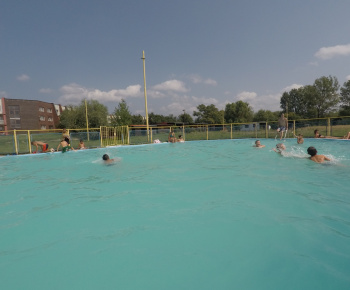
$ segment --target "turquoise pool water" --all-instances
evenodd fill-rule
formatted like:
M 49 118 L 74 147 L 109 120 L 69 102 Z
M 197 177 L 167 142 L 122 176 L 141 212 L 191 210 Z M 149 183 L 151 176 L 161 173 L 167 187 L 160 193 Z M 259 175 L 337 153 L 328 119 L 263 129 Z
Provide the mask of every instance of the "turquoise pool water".
M 77 152 L 4 157 L 0 158 L 0 259 L 1 289 L 350 289 L 350 193 L 349 189 L 350 157 L 350 141 L 306 139 L 304 145 L 297 145 L 295 140 L 286 140 L 287 154 L 283 157 L 271 150 L 276 144 L 276 140 L 260 140 L 268 147 L 259 149 L 251 147 L 255 140 L 200 141 L 171 144 L 157 144 L 96 149 Z M 320 153 L 331 156 L 335 161 L 327 165 L 314 163 L 306 158 L 306 147 L 313 145 Z M 101 163 L 101 156 L 105 153 L 121 159 L 115 165 L 107 166 Z

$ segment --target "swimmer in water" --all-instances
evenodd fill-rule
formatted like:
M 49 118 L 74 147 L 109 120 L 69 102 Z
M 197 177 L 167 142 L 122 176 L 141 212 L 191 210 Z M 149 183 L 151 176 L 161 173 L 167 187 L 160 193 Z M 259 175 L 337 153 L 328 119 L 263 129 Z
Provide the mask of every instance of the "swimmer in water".
M 323 163 L 325 161 L 331 161 L 331 159 L 330 159 L 324 155 L 318 155 L 317 152 L 316 148 L 311 146 L 307 149 L 307 153 L 311 156 L 310 159 L 311 160 L 317 163 Z
M 110 159 L 109 155 L 108 154 L 104 154 L 102 157 L 102 159 L 103 159 L 105 164 L 110 164 L 115 162 L 115 159 Z
M 299 144 L 303 144 L 304 142 L 303 135 L 301 134 L 300 133 L 297 137 L 295 134 L 295 136 L 297 139 L 297 143 Z
M 277 147 L 272 149 L 277 153 L 282 154 L 283 151 L 286 150 L 286 146 L 282 143 L 279 143 L 275 146 Z
M 179 137 L 177 140 L 177 142 L 185 142 L 185 141 L 182 136 L 182 135 L 177 136 Z
M 266 146 L 264 145 L 262 145 L 260 141 L 261 140 L 257 140 L 256 139 L 255 144 L 253 147 L 262 148 Z

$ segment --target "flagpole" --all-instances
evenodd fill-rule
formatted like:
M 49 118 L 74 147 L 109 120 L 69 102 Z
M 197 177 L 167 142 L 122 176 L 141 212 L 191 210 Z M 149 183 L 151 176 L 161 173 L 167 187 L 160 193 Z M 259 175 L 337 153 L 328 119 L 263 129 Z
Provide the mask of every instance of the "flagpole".
M 148 117 L 147 100 L 146 86 L 146 82 L 145 65 L 145 55 L 144 50 L 142 54 L 143 66 L 144 83 L 144 88 L 145 104 L 145 110 L 146 118 L 147 134 L 147 139 L 149 143 L 149 124 Z

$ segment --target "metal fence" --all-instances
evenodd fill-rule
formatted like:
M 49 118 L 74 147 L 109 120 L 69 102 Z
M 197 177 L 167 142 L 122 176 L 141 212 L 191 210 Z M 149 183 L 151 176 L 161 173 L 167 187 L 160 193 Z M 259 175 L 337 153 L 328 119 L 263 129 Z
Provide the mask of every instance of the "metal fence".
M 176 138 L 180 135 L 187 141 L 202 140 L 234 139 L 251 138 L 275 138 L 279 136 L 276 130 L 278 126 L 276 122 L 256 122 L 246 123 L 216 124 L 210 125 L 200 124 L 176 126 L 150 126 L 148 132 L 146 126 L 129 126 L 93 128 L 88 131 L 85 129 L 66 129 L 70 136 L 71 144 L 74 148 L 78 146 L 79 140 L 83 140 L 86 148 L 93 148 L 120 145 L 131 145 L 152 143 L 156 140 L 167 143 L 170 130 L 174 131 Z M 24 154 L 33 153 L 31 141 L 41 141 L 49 144 L 49 147 L 56 149 L 62 139 L 62 130 L 24 130 L 0 131 L 0 155 Z M 293 139 L 296 135 L 301 134 L 306 138 L 313 138 L 316 128 L 324 136 L 341 138 L 350 132 L 350 117 L 335 117 L 331 118 L 309 119 L 292 120 L 288 122 L 288 131 L 284 137 Z

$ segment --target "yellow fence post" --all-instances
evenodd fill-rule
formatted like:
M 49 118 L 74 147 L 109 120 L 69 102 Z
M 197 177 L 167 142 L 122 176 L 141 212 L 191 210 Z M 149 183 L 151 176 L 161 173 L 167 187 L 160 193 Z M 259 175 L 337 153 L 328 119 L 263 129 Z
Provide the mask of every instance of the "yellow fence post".
M 27 131 L 28 140 L 29 152 L 32 153 L 31 143 L 30 136 L 30 130 Z
M 14 135 L 15 149 L 16 155 L 18 155 L 18 146 L 17 141 L 16 130 L 14 130 Z
M 231 139 L 233 139 L 233 134 L 232 127 L 232 123 L 230 124 L 231 130 Z
M 209 136 L 209 127 L 210 126 L 206 125 L 207 129 L 207 141 L 209 138 L 208 139 Z
M 268 122 L 266 122 L 265 125 L 265 138 L 268 138 Z
M 103 141 L 102 130 L 102 126 L 100 126 L 100 145 L 102 148 Z
M 129 130 L 129 126 L 127 126 L 127 140 L 128 144 L 127 142 L 128 146 L 130 143 L 130 137 Z
M 296 128 L 295 124 L 295 120 L 293 120 L 293 138 L 296 134 L 294 133 L 296 133 L 295 128 Z
M 183 138 L 185 141 L 185 126 L 183 124 Z

